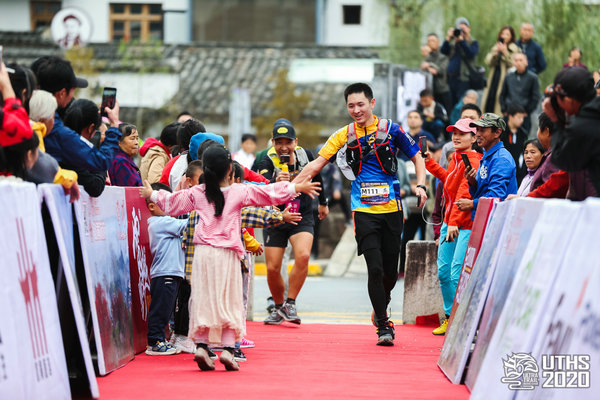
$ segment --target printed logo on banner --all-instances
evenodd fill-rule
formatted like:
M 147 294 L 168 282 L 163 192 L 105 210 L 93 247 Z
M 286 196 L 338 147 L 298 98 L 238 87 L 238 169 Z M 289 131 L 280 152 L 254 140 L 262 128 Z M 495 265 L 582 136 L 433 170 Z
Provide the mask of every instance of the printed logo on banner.
M 18 254 L 19 280 L 26 307 L 26 311 L 33 355 L 35 368 L 36 378 L 38 382 L 52 376 L 52 371 L 49 352 L 46 337 L 44 323 L 38 290 L 38 282 L 36 265 L 33 260 L 33 255 L 27 246 L 27 242 L 25 238 L 25 232 L 22 219 L 17 217 L 16 221 L 18 234 L 19 247 Z
M 504 370 L 504 376 L 501 380 L 501 382 L 509 385 L 508 388 L 512 390 L 533 390 L 539 383 L 539 369 L 535 358 L 528 353 L 513 353 L 512 355 L 508 355 L 506 360 L 502 359 Z
M 553 354 L 543 354 L 541 357 L 541 374 L 543 381 L 541 387 L 549 389 L 566 388 L 590 388 L 590 355 L 582 354 L 577 355 Z M 508 388 L 512 390 L 531 390 L 539 385 L 539 368 L 536 359 L 529 353 L 514 353 L 511 355 L 507 355 L 507 360 L 502 359 L 504 368 L 505 376 L 500 380 L 508 384 Z
M 132 230 L 133 234 L 132 245 L 133 253 L 134 257 L 137 262 L 139 280 L 138 282 L 139 296 L 141 307 L 142 320 L 147 322 L 148 310 L 148 302 L 146 297 L 149 296 L 150 290 L 150 282 L 149 271 L 146 260 L 146 254 L 143 247 L 140 242 L 140 228 L 141 212 L 133 208 L 131 213 L 132 215 Z

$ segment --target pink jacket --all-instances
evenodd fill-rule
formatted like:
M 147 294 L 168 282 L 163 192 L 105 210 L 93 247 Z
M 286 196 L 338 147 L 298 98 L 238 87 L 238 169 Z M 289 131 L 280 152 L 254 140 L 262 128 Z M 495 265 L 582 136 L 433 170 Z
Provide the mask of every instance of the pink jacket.
M 262 206 L 282 204 L 291 200 L 296 197 L 295 184 L 287 182 L 279 182 L 271 185 L 234 184 L 228 187 L 221 188 L 225 198 L 225 204 L 222 215 L 218 217 L 214 216 L 215 210 L 214 205 L 207 201 L 204 184 L 198 185 L 191 188 L 171 193 L 162 190 L 153 192 L 151 198 L 167 215 L 176 216 L 196 210 L 200 218 L 195 229 L 193 244 L 202 244 L 220 248 L 230 249 L 238 253 L 240 260 L 244 257 L 245 250 L 241 238 L 241 209 L 246 206 Z

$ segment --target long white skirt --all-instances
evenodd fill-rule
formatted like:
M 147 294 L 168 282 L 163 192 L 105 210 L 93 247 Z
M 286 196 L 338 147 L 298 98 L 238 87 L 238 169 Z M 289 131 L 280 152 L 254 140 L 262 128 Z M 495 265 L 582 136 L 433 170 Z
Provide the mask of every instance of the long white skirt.
M 235 341 L 239 342 L 245 334 L 245 327 L 243 315 L 243 302 L 241 264 L 237 253 L 231 250 L 204 245 L 196 245 L 195 250 L 191 278 L 191 293 L 189 307 L 190 320 L 188 336 L 196 342 L 204 342 L 208 336 L 208 344 L 221 344 L 223 332 L 231 329 L 235 336 Z

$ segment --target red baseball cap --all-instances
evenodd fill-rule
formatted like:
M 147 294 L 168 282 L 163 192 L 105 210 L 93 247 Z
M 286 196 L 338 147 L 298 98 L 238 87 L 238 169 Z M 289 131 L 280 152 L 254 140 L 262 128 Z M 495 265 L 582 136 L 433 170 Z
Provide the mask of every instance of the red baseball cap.
M 6 147 L 18 144 L 32 137 L 33 135 L 33 131 L 29 123 L 29 119 L 25 110 L 21 105 L 20 100 L 11 98 L 5 100 L 3 120 L 1 121 L 0 132 L 0 147 Z M 11 112 L 6 112 L 10 110 Z

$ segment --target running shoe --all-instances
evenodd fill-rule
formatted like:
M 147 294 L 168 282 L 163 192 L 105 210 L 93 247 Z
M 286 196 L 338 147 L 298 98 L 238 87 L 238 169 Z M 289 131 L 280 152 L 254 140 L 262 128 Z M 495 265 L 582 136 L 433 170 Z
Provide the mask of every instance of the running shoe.
M 286 321 L 296 324 L 300 324 L 301 322 L 300 318 L 298 317 L 296 309 L 296 304 L 292 303 L 285 302 L 279 310 L 277 310 L 277 311 L 282 318 Z
M 264 321 L 264 324 L 271 325 L 277 325 L 281 324 L 284 320 L 284 318 L 279 314 L 277 309 L 274 309 Z
M 377 329 L 377 333 L 378 337 L 377 345 L 382 346 L 392 346 L 394 345 L 393 341 L 395 337 L 395 333 L 394 326 L 393 322 L 388 320 L 384 323 Z
M 273 297 L 268 297 L 267 300 L 267 307 L 266 309 L 269 314 L 276 308 L 276 305 L 273 299 Z

